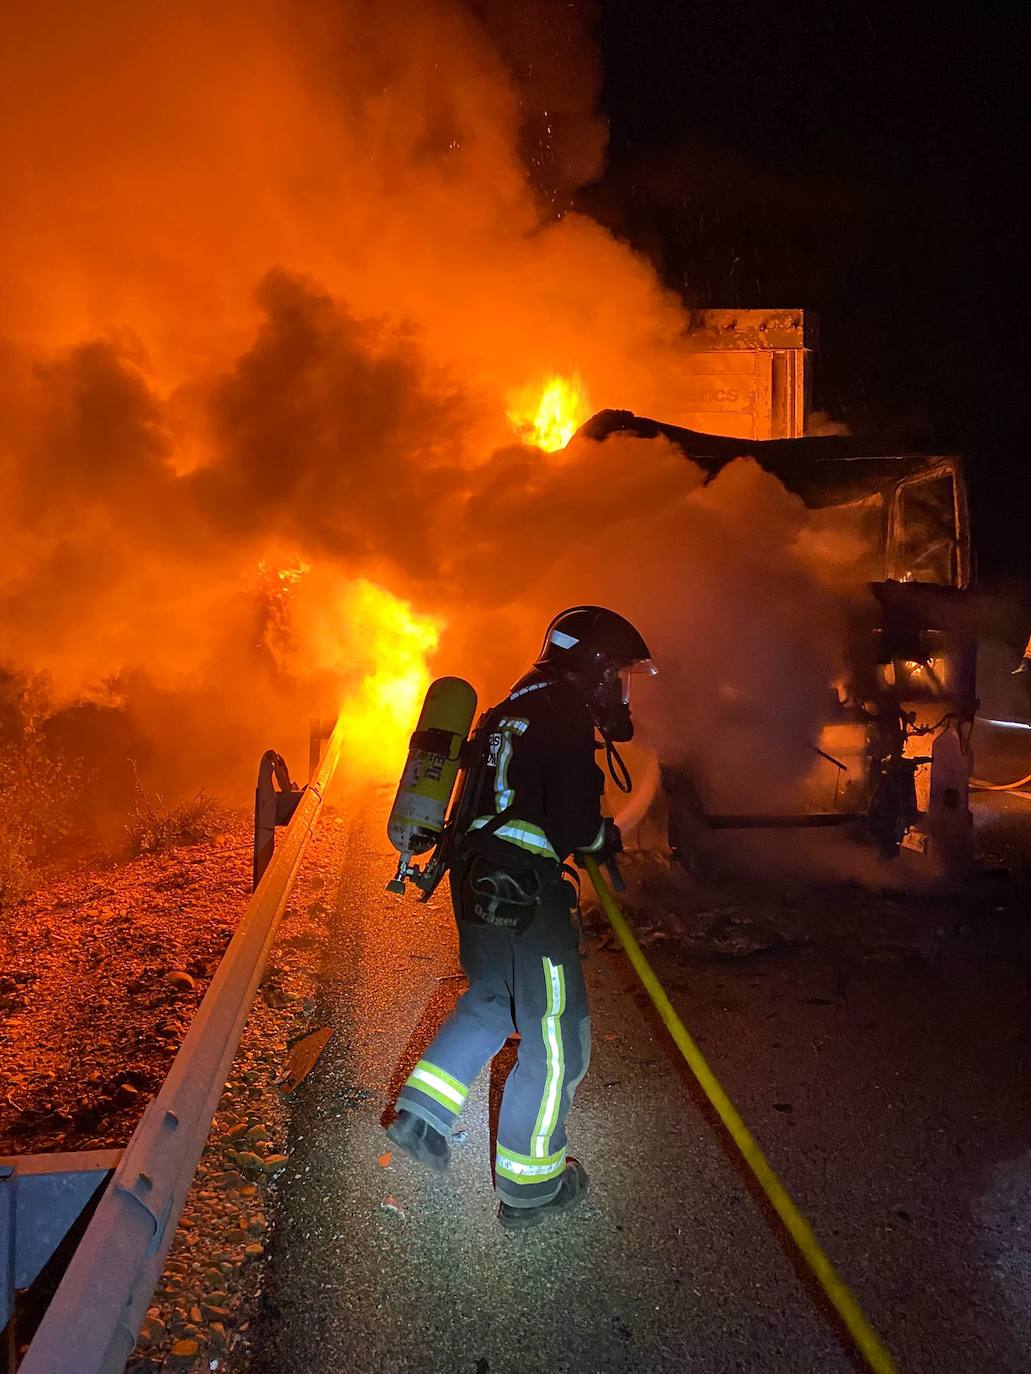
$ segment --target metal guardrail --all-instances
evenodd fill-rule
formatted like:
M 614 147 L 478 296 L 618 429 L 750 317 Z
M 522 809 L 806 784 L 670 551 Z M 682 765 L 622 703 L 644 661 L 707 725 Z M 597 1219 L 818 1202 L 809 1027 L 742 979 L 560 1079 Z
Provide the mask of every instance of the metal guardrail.
M 317 773 L 302 795 L 282 841 L 252 897 L 163 1084 L 133 1133 L 19 1369 L 21 1374 L 121 1374 L 135 1345 L 136 1335 L 159 1278 L 282 914 L 342 751 L 344 721 L 338 720 Z

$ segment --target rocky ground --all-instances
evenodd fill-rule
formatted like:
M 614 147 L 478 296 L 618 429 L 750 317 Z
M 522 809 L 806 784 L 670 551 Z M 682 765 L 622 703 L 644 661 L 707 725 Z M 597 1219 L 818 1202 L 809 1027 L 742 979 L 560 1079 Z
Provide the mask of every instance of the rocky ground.
M 275 1206 L 279 1183 L 290 1164 L 287 1146 L 291 1091 L 316 1062 L 324 1038 L 313 1021 L 315 972 L 325 910 L 320 899 L 325 883 L 324 845 L 338 819 L 328 807 L 309 849 L 238 1052 L 151 1308 L 141 1330 L 138 1348 L 128 1368 L 132 1374 L 218 1370 L 230 1373 L 249 1369 L 252 1322 L 262 1295 L 269 1226 L 268 1211 Z
M 250 849 L 244 824 L 212 842 L 66 875 L 4 911 L 0 939 L 0 1154 L 93 1148 L 125 1143 L 150 1096 L 161 1082 L 232 933 L 249 890 Z
M 71 873 L 5 911 L 0 935 L 0 1155 L 124 1146 L 151 1095 L 161 1083 L 251 893 L 251 834 L 243 819 L 214 841 Z M 232 1347 L 246 1341 L 247 1313 L 259 1288 L 267 1224 L 266 1204 L 285 1165 L 286 1092 L 299 1059 L 291 1047 L 311 1029 L 310 951 L 317 941 L 319 871 L 317 858 L 309 857 L 252 1012 L 159 1288 L 145 1322 L 134 1366 L 138 1371 L 228 1368 Z M 34 1319 L 32 1302 L 24 1304 L 18 1333 L 24 1338 Z

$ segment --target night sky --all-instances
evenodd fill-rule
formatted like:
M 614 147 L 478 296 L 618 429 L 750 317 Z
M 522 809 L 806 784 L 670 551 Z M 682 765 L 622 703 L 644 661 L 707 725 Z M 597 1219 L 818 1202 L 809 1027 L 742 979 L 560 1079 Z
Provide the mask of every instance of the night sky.
M 815 404 L 862 433 L 920 449 L 959 450 L 969 458 L 982 581 L 995 584 L 1031 573 L 1027 524 L 1031 509 L 1031 469 L 1025 449 L 1025 317 L 1020 283 L 1026 214 L 1025 133 L 1026 81 L 1018 55 L 1028 36 L 1017 9 L 958 9 L 916 4 L 759 5 L 672 0 L 602 0 L 598 31 L 604 62 L 603 105 L 611 126 L 608 168 L 603 180 L 581 191 L 579 204 L 650 257 L 691 306 L 800 306 L 818 312 L 822 340 L 816 364 Z

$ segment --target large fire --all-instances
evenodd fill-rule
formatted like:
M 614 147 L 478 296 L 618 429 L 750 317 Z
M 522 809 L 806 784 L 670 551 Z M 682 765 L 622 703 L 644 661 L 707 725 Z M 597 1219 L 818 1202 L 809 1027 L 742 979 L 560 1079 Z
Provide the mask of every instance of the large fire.
M 825 699 L 820 587 L 798 571 L 799 504 L 747 463 L 703 489 L 703 476 L 662 440 L 576 445 L 551 462 L 596 407 L 615 406 L 672 419 L 684 388 L 688 317 L 650 265 L 585 215 L 562 207 L 601 170 L 605 133 L 594 112 L 593 48 L 578 5 L 547 5 L 548 19 L 520 30 L 547 49 L 548 62 L 508 62 L 509 14 L 525 7 L 414 0 L 297 5 L 284 0 L 188 0 L 160 8 L 97 0 L 90 6 L 11 6 L 0 58 L 0 149 L 7 193 L 0 204 L 0 540 L 0 734 L 6 694 L 36 689 L 81 737 L 93 730 L 101 763 L 133 756 L 166 793 L 195 791 L 200 780 L 242 796 L 262 748 L 292 749 L 305 720 L 343 706 L 350 722 L 350 773 L 395 774 L 430 674 L 469 675 L 485 699 L 517 678 L 556 608 L 606 600 L 639 622 L 663 660 L 672 736 L 706 749 L 720 708 L 710 684 L 744 674 L 773 700 L 801 678 Z M 549 187 L 526 177 L 524 120 L 547 110 Z M 689 666 L 702 643 L 713 666 L 675 686 L 676 639 Z M 767 626 L 761 653 L 740 651 Z
M 580 376 L 575 373 L 570 376 L 554 375 L 538 389 L 531 389 L 517 393 L 510 403 L 508 417 L 514 429 L 526 442 L 547 452 L 554 452 L 565 447 L 579 427 L 590 415 L 589 402 Z
M 353 712 L 355 739 L 408 731 L 428 669 L 467 671 L 535 636 L 555 594 L 495 575 L 531 551 L 523 517 L 504 508 L 524 489 L 493 461 L 518 437 L 548 453 L 561 449 L 590 412 L 589 395 L 655 413 L 682 346 L 683 312 L 649 266 L 586 216 L 554 208 L 600 171 L 605 132 L 595 113 L 594 51 L 576 7 L 559 6 L 547 22 L 548 62 L 509 65 L 505 7 L 468 6 L 453 0 L 343 0 L 331 6 L 188 0 L 160 12 L 101 1 L 54 24 L 46 7 L 22 7 L 0 53 L 0 146 L 8 192 L 0 209 L 0 294 L 6 300 L 0 354 L 0 528 L 7 556 L 0 584 L 0 668 L 48 685 L 59 710 L 86 699 L 123 710 L 158 749 L 154 772 L 180 767 L 179 733 L 188 725 L 209 782 L 236 786 L 252 769 L 251 751 L 288 736 L 299 718 L 332 711 L 331 677 Z M 528 180 L 522 159 L 522 120 L 539 106 L 553 112 L 561 90 L 561 119 L 548 117 L 548 194 Z M 255 599 L 267 608 L 272 581 L 288 592 L 276 614 L 281 649 L 268 673 L 267 642 L 254 637 Z M 253 588 L 255 565 L 287 549 L 290 566 Z M 478 638 L 471 627 L 501 608 L 506 635 Z M 429 662 L 445 626 L 424 613 L 441 607 L 447 622 L 446 664 Z M 310 649 L 311 603 L 321 598 L 329 618 Z M 571 464 L 542 464 L 538 481 L 572 480 Z M 512 591 L 541 604 L 516 611 Z

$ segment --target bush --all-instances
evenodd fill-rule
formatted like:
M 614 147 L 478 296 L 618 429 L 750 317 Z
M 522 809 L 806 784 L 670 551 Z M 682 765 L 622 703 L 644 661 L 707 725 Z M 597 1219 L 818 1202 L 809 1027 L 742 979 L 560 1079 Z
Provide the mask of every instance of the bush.
M 81 805 L 81 780 L 76 769 L 58 752 L 53 751 L 42 734 L 30 727 L 24 727 L 12 738 L 0 740 L 0 906 L 16 901 L 35 885 L 46 862 L 54 857 L 61 845 L 73 833 L 76 808 Z
M 214 798 L 201 791 L 191 799 L 167 805 L 159 794 L 148 795 L 137 776 L 133 814 L 126 828 L 132 856 L 160 853 L 178 847 L 211 842 L 229 828 L 233 819 L 232 813 Z
M 35 883 L 37 869 L 31 854 L 31 847 L 23 833 L 6 818 L 0 818 L 0 908 L 14 902 L 31 890 Z

